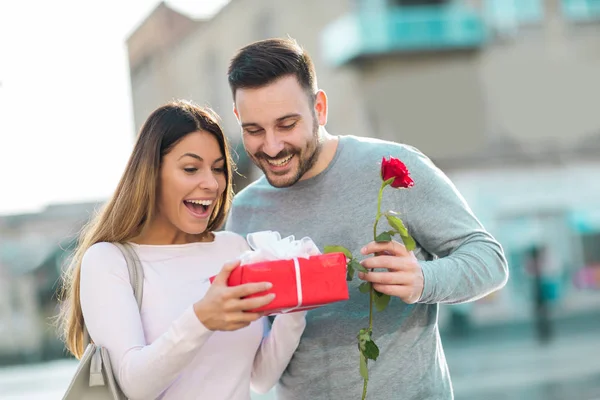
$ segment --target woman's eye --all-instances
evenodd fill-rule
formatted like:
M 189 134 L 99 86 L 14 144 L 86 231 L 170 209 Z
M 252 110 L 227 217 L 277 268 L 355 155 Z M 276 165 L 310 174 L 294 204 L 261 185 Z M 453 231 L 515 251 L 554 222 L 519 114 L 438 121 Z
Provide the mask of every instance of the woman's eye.
M 219 167 L 221 168 L 213 168 L 213 171 L 217 173 L 221 174 L 225 172 L 225 168 L 223 167 Z
M 195 173 L 197 170 L 197 168 L 193 167 L 187 167 L 189 168 L 184 168 L 184 171 L 187 173 Z

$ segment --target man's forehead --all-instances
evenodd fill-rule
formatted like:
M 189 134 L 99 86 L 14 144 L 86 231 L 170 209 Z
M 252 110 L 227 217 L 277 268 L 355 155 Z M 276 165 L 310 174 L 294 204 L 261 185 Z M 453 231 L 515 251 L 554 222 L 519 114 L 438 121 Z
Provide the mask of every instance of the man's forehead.
M 243 123 L 269 123 L 290 117 L 297 117 L 308 111 L 307 99 L 300 96 L 288 94 L 280 96 L 267 96 L 259 98 L 252 96 L 239 96 L 236 102 L 236 107 L 240 118 Z
M 294 75 L 280 78 L 266 85 L 258 87 L 253 87 L 237 88 L 235 95 L 235 102 L 241 102 L 246 100 L 259 101 L 269 101 L 276 100 L 280 101 L 286 99 L 293 99 L 302 95 L 303 89 Z

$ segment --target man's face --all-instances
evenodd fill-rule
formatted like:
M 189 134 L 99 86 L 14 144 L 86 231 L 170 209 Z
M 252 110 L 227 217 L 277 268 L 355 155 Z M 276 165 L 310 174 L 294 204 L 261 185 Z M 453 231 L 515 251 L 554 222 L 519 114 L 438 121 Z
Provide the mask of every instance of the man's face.
M 299 181 L 315 164 L 321 147 L 319 140 L 319 125 L 324 125 L 326 118 L 326 111 L 324 96 L 320 95 L 313 101 L 297 81 L 296 77 L 291 75 L 281 78 L 265 87 L 246 89 L 240 89 L 236 91 L 234 111 L 241 125 L 244 146 L 250 158 L 264 173 L 269 183 L 275 187 L 288 187 Z

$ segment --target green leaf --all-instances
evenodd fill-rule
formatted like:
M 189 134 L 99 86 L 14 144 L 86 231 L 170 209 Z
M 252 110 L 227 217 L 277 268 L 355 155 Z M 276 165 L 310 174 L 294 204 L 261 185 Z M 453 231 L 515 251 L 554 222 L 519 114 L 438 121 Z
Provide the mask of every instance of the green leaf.
M 360 374 L 364 380 L 368 380 L 368 372 L 367 361 L 364 355 L 361 352 L 360 357 Z
M 359 291 L 362 293 L 368 293 L 370 290 L 370 282 L 362 282 L 359 287 Z
M 365 346 L 364 355 L 366 359 L 370 359 L 375 361 L 378 357 L 380 352 L 378 347 L 373 340 L 370 340 L 365 343 Z
M 407 251 L 411 251 L 415 249 L 416 248 L 416 244 L 413 238 L 407 233 L 406 235 L 400 234 L 400 235 L 407 250 Z
M 364 266 L 354 259 L 353 259 L 349 262 L 349 266 L 350 264 L 354 270 L 356 270 L 360 271 L 364 273 L 368 273 L 368 271 Z
M 407 250 L 408 251 L 412 251 L 416 246 L 414 239 L 410 236 L 407 229 L 404 225 L 401 219 L 392 214 L 388 212 L 385 215 L 391 227 L 400 235 Z
M 392 238 L 389 232 L 383 232 L 379 234 L 375 239 L 376 242 L 389 242 L 393 239 Z
M 403 232 L 407 232 L 407 229 L 404 225 L 403 221 L 391 211 L 389 211 L 384 214 L 386 217 L 390 226 L 397 232 L 401 234 Z
M 383 311 L 388 305 L 391 299 L 390 295 L 384 294 L 380 294 L 382 295 L 378 295 L 374 296 L 375 309 L 376 307 L 377 311 Z
M 335 253 L 339 252 L 344 253 L 345 256 L 349 259 L 353 259 L 352 253 L 349 250 L 342 246 L 336 245 L 327 245 L 329 246 L 324 246 L 324 252 L 325 254 L 330 253 Z
M 346 280 L 348 281 L 352 281 L 355 273 L 355 271 L 350 261 L 347 264 L 347 275 Z

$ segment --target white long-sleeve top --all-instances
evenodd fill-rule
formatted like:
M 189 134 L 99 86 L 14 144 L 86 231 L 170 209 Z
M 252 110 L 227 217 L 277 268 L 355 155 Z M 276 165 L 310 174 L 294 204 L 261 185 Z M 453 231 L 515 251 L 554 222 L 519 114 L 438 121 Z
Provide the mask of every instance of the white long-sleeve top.
M 193 310 L 193 304 L 203 298 L 210 285 L 209 278 L 220 271 L 224 263 L 235 259 L 249 247 L 240 235 L 229 232 L 215 232 L 215 241 L 180 245 L 133 245 L 140 259 L 144 272 L 143 300 L 140 313 L 134 297 L 125 260 L 119 249 L 109 243 L 98 243 L 89 248 L 82 261 L 80 294 L 83 316 L 92 340 L 108 350 L 115 377 L 125 395 L 130 399 L 175 399 L 250 400 L 250 388 L 264 394 L 273 387 L 286 367 L 298 344 L 306 323 L 304 312 L 276 316 L 269 332 L 267 319 L 263 318 L 242 329 L 230 332 L 210 331 L 198 319 Z

